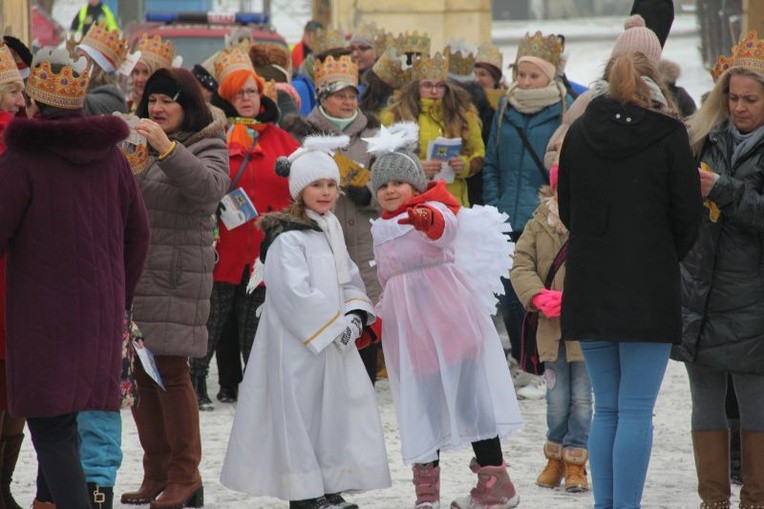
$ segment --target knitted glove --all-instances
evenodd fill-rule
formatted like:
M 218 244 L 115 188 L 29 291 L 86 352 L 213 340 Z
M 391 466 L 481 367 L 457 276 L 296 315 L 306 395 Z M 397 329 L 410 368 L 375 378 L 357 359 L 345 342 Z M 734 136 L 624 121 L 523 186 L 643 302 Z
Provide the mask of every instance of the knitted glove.
M 537 309 L 547 318 L 552 318 L 559 317 L 561 312 L 561 307 L 562 291 L 543 289 L 532 298 L 532 304 Z
M 344 331 L 335 338 L 334 341 L 338 345 L 340 349 L 344 350 L 350 345 L 354 344 L 357 339 L 361 336 L 363 329 L 363 319 L 356 313 L 351 312 L 345 316 L 345 318 L 347 325 Z
M 371 202 L 372 196 L 371 192 L 368 187 L 364 186 L 348 186 L 344 191 L 347 196 L 356 206 L 363 207 L 369 206 Z
M 417 230 L 424 232 L 430 240 L 436 240 L 441 237 L 445 228 L 445 221 L 442 214 L 432 207 L 425 205 L 414 207 L 407 208 L 408 217 L 399 220 L 398 224 L 410 224 Z

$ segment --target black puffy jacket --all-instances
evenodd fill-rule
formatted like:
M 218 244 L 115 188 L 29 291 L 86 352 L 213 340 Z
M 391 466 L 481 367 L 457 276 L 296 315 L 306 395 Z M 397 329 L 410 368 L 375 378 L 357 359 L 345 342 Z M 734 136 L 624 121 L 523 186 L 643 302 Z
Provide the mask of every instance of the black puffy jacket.
M 700 364 L 724 371 L 764 374 L 764 194 L 764 138 L 739 159 L 735 167 L 730 167 L 734 145 L 726 121 L 710 133 L 701 159 L 720 175 L 708 198 L 716 203 L 721 212 L 718 222 L 712 222 L 708 214 L 704 214 L 696 244 L 681 265 L 683 314 L 683 338 L 681 346 L 674 349 L 672 358 Z

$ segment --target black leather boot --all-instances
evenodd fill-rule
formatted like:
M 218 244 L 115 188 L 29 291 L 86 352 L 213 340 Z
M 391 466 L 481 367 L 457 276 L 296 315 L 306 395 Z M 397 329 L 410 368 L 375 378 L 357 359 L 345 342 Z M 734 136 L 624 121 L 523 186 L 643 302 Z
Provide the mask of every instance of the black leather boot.
M 88 483 L 88 489 L 90 496 L 91 509 L 113 509 L 113 487 L 100 487 L 93 483 Z

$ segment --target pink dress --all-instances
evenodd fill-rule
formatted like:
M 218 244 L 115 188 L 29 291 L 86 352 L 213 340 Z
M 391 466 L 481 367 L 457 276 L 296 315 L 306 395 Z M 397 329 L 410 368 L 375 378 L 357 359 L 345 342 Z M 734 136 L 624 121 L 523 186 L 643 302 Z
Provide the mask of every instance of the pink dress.
M 378 276 L 384 291 L 376 310 L 382 321 L 382 340 L 385 359 L 400 428 L 403 460 L 406 464 L 433 461 L 438 450 L 453 449 L 476 441 L 510 434 L 521 427 L 521 416 L 504 354 L 490 315 L 480 304 L 476 288 L 465 271 L 455 264 L 454 245 L 460 221 L 443 203 L 432 201 L 426 203 L 443 213 L 446 225 L 442 236 L 434 241 L 411 226 L 397 224 L 405 213 L 390 219 L 381 218 L 373 222 L 372 229 Z M 471 212 L 465 208 L 459 214 Z

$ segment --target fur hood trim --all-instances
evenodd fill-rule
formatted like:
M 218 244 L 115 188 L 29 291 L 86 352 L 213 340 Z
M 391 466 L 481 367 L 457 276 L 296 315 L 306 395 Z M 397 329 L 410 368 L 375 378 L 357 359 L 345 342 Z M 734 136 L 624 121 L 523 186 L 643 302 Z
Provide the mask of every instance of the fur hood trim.
M 541 205 L 537 212 L 546 218 L 539 218 L 544 224 L 561 236 L 566 235 L 568 231 L 564 224 L 561 221 L 559 217 L 559 212 L 558 203 L 551 190 L 551 186 L 545 185 L 539 189 L 539 200 Z
M 260 258 L 262 262 L 265 262 L 268 249 L 275 239 L 281 234 L 290 231 L 296 231 L 313 230 L 321 233 L 321 230 L 315 222 L 311 220 L 296 217 L 286 212 L 275 212 L 262 215 L 258 218 L 256 223 L 259 228 L 264 232 L 265 236 L 260 246 Z
M 5 141 L 8 149 L 24 152 L 43 153 L 47 151 L 53 152 L 65 159 L 81 165 L 102 159 L 114 148 L 117 143 L 125 139 L 129 133 L 128 125 L 121 119 L 111 116 L 86 117 L 79 113 L 70 113 L 51 118 L 35 118 L 29 119 L 17 118 L 10 122 L 5 130 Z
M 329 122 L 316 107 L 308 116 L 304 118 L 298 115 L 291 115 L 286 118 L 281 127 L 301 142 L 306 136 L 317 135 L 329 135 L 346 134 L 353 138 L 354 135 L 359 134 L 367 129 L 377 129 L 381 127 L 381 123 L 375 115 L 362 112 L 359 108 L 356 120 L 347 127 L 343 133 L 333 128 Z
M 662 59 L 659 63 L 658 67 L 658 71 L 659 75 L 664 82 L 668 84 L 674 84 L 678 79 L 681 75 L 681 68 L 678 63 L 666 59 Z

